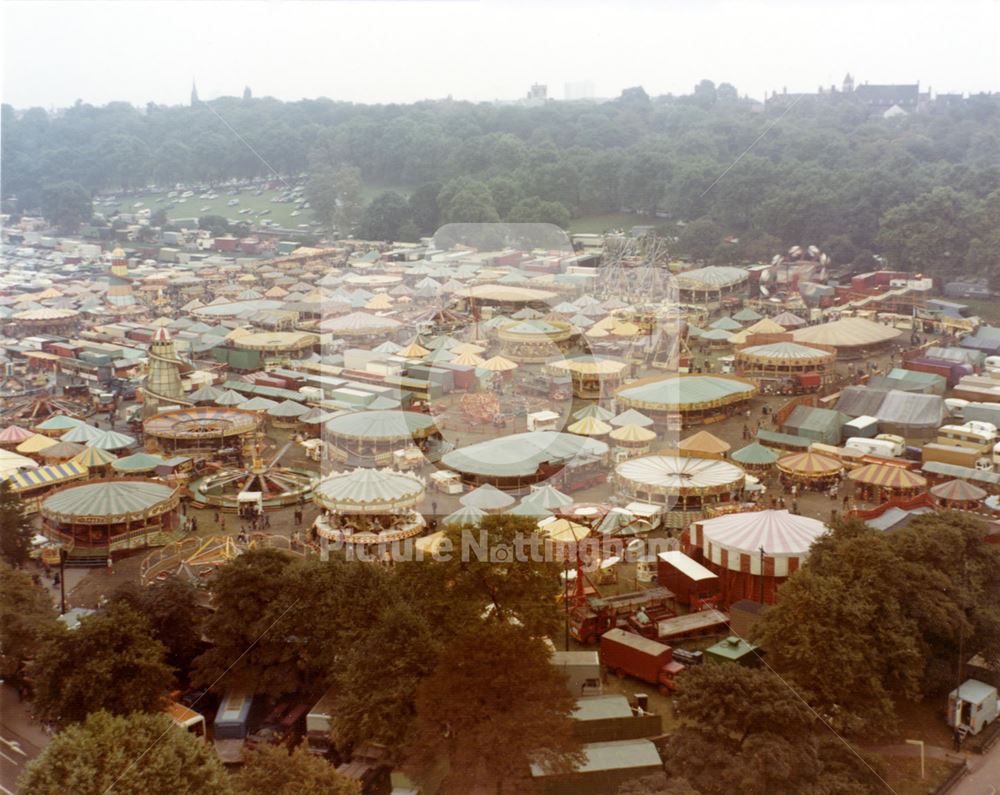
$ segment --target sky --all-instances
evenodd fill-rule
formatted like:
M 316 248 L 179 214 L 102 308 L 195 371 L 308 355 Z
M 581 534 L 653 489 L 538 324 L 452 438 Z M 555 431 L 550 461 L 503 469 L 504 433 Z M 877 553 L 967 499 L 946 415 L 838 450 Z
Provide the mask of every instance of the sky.
M 202 99 L 240 94 L 248 84 L 255 95 L 290 100 L 320 97 L 364 103 L 408 102 L 448 97 L 472 101 L 511 100 L 524 96 L 532 83 L 547 84 L 549 97 L 563 99 L 566 83 L 591 82 L 598 97 L 612 97 L 628 86 L 642 85 L 649 94 L 687 93 L 703 78 L 734 84 L 740 93 L 759 99 L 774 90 L 807 91 L 840 83 L 849 71 L 859 83 L 917 82 L 938 92 L 1000 91 L 1000 0 L 838 0 L 719 0 L 590 2 L 586 0 L 484 0 L 329 2 L 280 0 L 68 2 L 5 0 L 0 7 L 2 38 L 2 101 L 18 107 L 65 107 L 78 99 L 98 105 L 113 101 L 171 104 L 187 103 L 194 78 Z

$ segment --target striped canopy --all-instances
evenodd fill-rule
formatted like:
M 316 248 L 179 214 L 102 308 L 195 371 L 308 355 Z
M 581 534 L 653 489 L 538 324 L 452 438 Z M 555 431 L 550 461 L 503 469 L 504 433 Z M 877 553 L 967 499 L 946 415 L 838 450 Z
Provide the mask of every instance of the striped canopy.
M 955 479 L 933 486 L 929 492 L 934 496 L 947 502 L 978 502 L 987 496 L 987 492 L 974 484 L 959 479 Z
M 24 441 L 35 434 L 31 431 L 16 425 L 10 425 L 0 431 L 0 444 L 16 444 Z
M 9 479 L 13 488 L 18 491 L 26 490 L 39 486 L 73 479 L 85 476 L 87 472 L 87 468 L 73 461 L 60 464 L 17 471 Z
M 849 478 L 856 482 L 885 489 L 898 490 L 914 490 L 923 489 L 927 482 L 923 476 L 898 466 L 882 464 L 868 464 L 853 470 L 848 474 Z
M 779 470 L 794 477 L 813 478 L 822 478 L 834 476 L 840 473 L 843 468 L 840 462 L 836 459 L 809 451 L 785 456 L 778 460 L 777 465 Z

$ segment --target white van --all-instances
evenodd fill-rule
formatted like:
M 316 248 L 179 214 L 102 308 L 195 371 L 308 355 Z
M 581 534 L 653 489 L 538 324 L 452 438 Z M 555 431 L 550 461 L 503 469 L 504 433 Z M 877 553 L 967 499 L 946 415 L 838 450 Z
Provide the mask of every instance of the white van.
M 899 453 L 897 452 L 898 446 L 895 442 L 883 439 L 872 439 L 861 437 L 849 437 L 845 444 L 845 449 L 856 450 L 865 455 L 871 455 L 886 458 L 895 458 Z
M 875 439 L 892 443 L 895 447 L 894 458 L 903 455 L 906 446 L 905 439 L 901 436 L 890 434 L 877 434 Z

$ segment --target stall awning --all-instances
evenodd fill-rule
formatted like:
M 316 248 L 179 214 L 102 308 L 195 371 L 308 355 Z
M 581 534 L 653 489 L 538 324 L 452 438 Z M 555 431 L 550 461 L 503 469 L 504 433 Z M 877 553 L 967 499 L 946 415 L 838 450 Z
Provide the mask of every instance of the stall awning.
M 9 479 L 13 488 L 18 491 L 28 490 L 43 485 L 69 480 L 86 475 L 88 470 L 78 463 L 72 461 L 61 464 L 20 471 L 11 475 Z

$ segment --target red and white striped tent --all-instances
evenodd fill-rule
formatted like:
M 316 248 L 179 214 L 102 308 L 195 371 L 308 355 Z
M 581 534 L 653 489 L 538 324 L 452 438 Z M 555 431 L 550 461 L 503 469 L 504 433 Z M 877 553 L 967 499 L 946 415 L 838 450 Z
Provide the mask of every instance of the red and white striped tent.
M 723 604 L 728 605 L 742 598 L 774 604 L 778 586 L 797 570 L 806 557 L 813 542 L 828 531 L 828 527 L 817 519 L 792 514 L 785 510 L 765 510 L 728 514 L 693 524 L 690 533 L 691 551 L 699 555 L 701 563 L 720 576 Z

